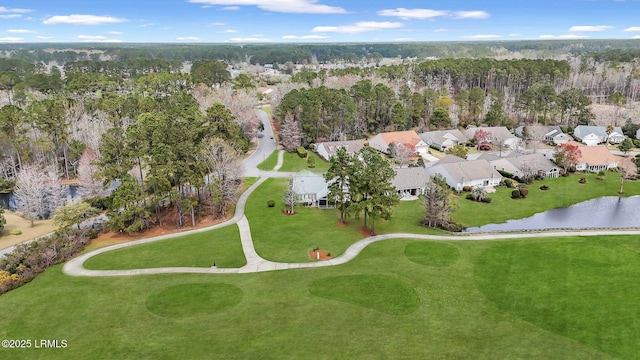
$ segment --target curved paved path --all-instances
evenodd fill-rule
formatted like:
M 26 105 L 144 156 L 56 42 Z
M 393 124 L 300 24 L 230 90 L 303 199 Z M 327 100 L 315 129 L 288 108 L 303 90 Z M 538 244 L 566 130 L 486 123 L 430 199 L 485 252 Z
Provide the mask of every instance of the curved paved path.
M 153 274 L 181 273 L 219 274 L 236 273 L 253 273 L 289 269 L 310 268 L 332 266 L 346 263 L 357 257 L 366 246 L 376 242 L 393 239 L 439 240 L 474 241 L 511 239 L 522 239 L 548 237 L 581 236 L 614 235 L 640 235 L 640 230 L 603 230 L 581 231 L 561 231 L 518 233 L 464 235 L 428 235 L 404 233 L 387 234 L 369 237 L 352 244 L 342 255 L 326 261 L 297 263 L 283 263 L 269 261 L 260 257 L 254 247 L 248 220 L 244 214 L 246 203 L 251 193 L 282 166 L 283 160 L 283 151 L 280 151 L 277 164 L 272 172 L 261 172 L 262 177 L 242 194 L 238 200 L 234 216 L 230 219 L 222 223 L 208 227 L 184 232 L 159 236 L 101 248 L 81 255 L 67 262 L 63 267 L 63 273 L 72 276 L 123 276 Z M 238 268 L 216 268 L 180 267 L 150 268 L 126 270 L 88 270 L 83 267 L 84 262 L 88 259 L 99 254 L 118 249 L 179 237 L 190 234 L 203 232 L 232 225 L 238 225 L 243 251 L 247 262 L 245 266 Z

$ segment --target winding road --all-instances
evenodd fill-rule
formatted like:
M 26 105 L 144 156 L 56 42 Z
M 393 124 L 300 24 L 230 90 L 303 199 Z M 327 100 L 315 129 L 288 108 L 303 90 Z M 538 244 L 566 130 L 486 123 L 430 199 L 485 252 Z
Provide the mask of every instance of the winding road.
M 267 114 L 259 110 L 258 117 L 265 125 L 264 136 L 259 139 L 258 150 L 243 162 L 243 176 L 259 177 L 259 180 L 246 190 L 240 197 L 237 203 L 234 216 L 225 222 L 208 227 L 189 231 L 143 239 L 126 243 L 109 246 L 85 253 L 67 262 L 63 267 L 63 273 L 72 276 L 124 276 L 154 274 L 181 273 L 217 274 L 240 273 L 253 273 L 279 270 L 333 266 L 343 264 L 352 260 L 367 246 L 376 242 L 392 239 L 441 240 L 471 241 L 510 239 L 525 239 L 549 237 L 617 235 L 640 235 L 640 230 L 586 230 L 519 233 L 486 234 L 470 235 L 427 235 L 407 233 L 399 233 L 379 235 L 366 238 L 353 244 L 341 255 L 332 259 L 323 261 L 299 263 L 285 263 L 269 261 L 259 256 L 254 247 L 248 220 L 244 214 L 246 203 L 251 193 L 267 179 L 271 177 L 288 177 L 292 174 L 277 172 L 283 164 L 283 152 L 280 151 L 277 164 L 272 171 L 259 171 L 256 166 L 269 156 L 276 148 Z M 189 234 L 198 233 L 233 225 L 238 225 L 242 247 L 246 260 L 246 265 L 239 268 L 219 268 L 179 267 L 149 268 L 125 270 L 86 270 L 83 265 L 85 261 L 94 256 L 113 250 L 184 236 Z

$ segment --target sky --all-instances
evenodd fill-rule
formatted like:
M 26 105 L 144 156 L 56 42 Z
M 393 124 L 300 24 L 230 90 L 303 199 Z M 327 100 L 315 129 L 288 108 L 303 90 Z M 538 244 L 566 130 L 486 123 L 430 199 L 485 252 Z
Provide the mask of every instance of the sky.
M 370 0 L 126 0 L 0 0 L 0 43 L 70 42 L 115 43 L 297 43 L 451 41 L 504 40 L 579 39 L 640 39 L 640 0 L 490 0 L 486 1 Z

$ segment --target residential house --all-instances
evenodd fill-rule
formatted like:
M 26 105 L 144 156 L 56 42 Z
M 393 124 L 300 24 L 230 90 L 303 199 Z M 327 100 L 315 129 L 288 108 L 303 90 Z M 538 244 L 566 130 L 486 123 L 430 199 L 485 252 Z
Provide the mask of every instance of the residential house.
M 320 157 L 327 161 L 342 147 L 346 148 L 347 153 L 351 154 L 355 153 L 359 151 L 365 146 L 365 142 L 362 140 L 353 140 L 351 141 L 340 141 L 326 142 L 320 143 L 316 145 L 316 151 Z
M 618 167 L 618 158 L 610 152 L 608 148 L 604 145 L 590 146 L 586 146 L 581 144 L 577 144 L 581 154 L 576 165 L 576 171 L 597 172 Z
M 516 136 L 520 137 L 524 139 L 544 141 L 545 142 L 552 145 L 561 145 L 566 143 L 571 140 L 570 136 L 562 132 L 561 128 L 557 126 L 531 125 L 533 126 L 519 126 L 515 131 Z
M 296 195 L 296 201 L 304 204 L 307 206 L 315 206 L 319 208 L 334 208 L 335 204 L 329 201 L 328 196 L 329 192 L 328 188 L 328 184 L 322 175 L 306 170 L 302 170 L 293 177 L 293 190 Z
M 424 132 L 419 135 L 422 140 L 430 146 L 440 151 L 445 151 L 452 147 L 460 144 L 464 145 L 468 139 L 460 130 L 456 129 L 450 130 L 443 130 Z
M 381 152 L 389 154 L 389 147 L 392 143 L 396 145 L 402 144 L 406 146 L 411 146 L 417 154 L 424 154 L 428 153 L 429 145 L 421 139 L 419 135 L 413 130 L 408 131 L 388 132 L 378 134 L 369 140 L 369 145 Z
M 487 141 L 494 145 L 498 145 L 503 144 L 505 148 L 509 148 L 514 150 L 518 148 L 521 142 L 521 139 L 512 134 L 507 128 L 502 126 L 500 127 L 469 127 L 464 131 L 464 135 L 469 139 L 473 139 L 477 131 L 481 129 L 489 134 Z
M 524 178 L 529 176 L 536 175 L 549 178 L 557 178 L 560 174 L 560 170 L 557 165 L 548 159 L 542 154 L 537 153 L 529 154 L 512 153 L 510 156 L 490 161 L 493 166 L 498 170 L 507 172 L 520 178 Z
M 468 160 L 465 159 L 452 154 L 447 154 L 432 165 L 446 164 L 451 163 L 467 162 L 466 161 Z
M 498 186 L 502 179 L 501 174 L 496 171 L 491 163 L 484 159 L 476 160 L 448 163 L 438 163 L 426 170 L 429 176 L 434 176 L 438 174 L 442 175 L 445 179 L 448 185 L 460 193 L 465 187 L 491 187 Z
M 591 126 L 579 125 L 574 130 L 573 134 L 575 139 L 589 146 L 593 146 L 607 142 L 616 144 L 620 143 L 624 140 L 625 136 L 621 128 L 619 127 L 614 127 L 612 134 L 607 134 L 606 127 L 604 126 Z
M 396 168 L 393 170 L 397 173 L 392 180 L 392 185 L 396 188 L 397 192 L 401 199 L 413 199 L 419 195 L 424 194 L 426 185 L 429 181 L 429 176 L 423 167 L 410 167 L 406 168 Z

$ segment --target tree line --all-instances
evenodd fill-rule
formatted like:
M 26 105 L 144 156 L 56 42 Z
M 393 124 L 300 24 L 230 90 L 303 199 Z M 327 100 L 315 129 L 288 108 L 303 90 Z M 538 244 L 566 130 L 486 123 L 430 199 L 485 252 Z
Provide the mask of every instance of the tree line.
M 253 109 L 257 100 L 250 89 L 237 88 L 231 81 L 227 65 L 217 60 L 195 62 L 187 74 L 177 70 L 176 63 L 161 61 L 130 61 L 129 68 L 96 62 L 68 63 L 63 73 L 54 69 L 48 72 L 24 62 L 11 59 L 0 59 L 7 103 L 0 108 L 0 175 L 3 191 L 13 191 L 20 211 L 32 222 L 53 215 L 57 209 L 64 206 L 67 198 L 65 183 L 79 184 L 79 192 L 94 205 L 110 212 L 109 226 L 116 231 L 137 232 L 153 223 L 162 224 L 163 216 L 172 215 L 178 227 L 184 226 L 187 218 L 194 225 L 197 218 L 205 216 L 222 217 L 235 200 L 239 184 L 239 155 L 247 151 L 257 124 Z M 116 188 L 107 198 L 103 197 L 106 187 Z M 83 204 L 68 204 L 70 212 Z M 38 76 L 41 81 L 33 83 L 33 78 Z

